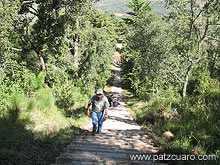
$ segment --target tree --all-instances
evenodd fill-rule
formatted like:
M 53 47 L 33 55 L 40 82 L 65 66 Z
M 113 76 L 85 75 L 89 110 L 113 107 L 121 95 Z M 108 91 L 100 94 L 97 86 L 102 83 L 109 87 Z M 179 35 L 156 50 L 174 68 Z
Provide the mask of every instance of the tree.
M 166 0 L 167 4 L 172 10 L 170 14 L 169 20 L 172 25 L 172 29 L 171 33 L 174 45 L 171 52 L 170 51 L 171 56 L 167 61 L 167 66 L 170 66 L 169 71 L 174 77 L 182 83 L 182 95 L 183 99 L 186 95 L 186 92 L 190 77 L 191 72 L 196 65 L 201 62 L 205 62 L 209 57 L 208 50 L 210 44 L 216 47 L 216 41 L 218 41 L 218 36 L 213 36 L 220 24 L 220 19 L 219 15 L 220 5 L 217 0 L 212 0 L 203 2 L 196 0 L 186 1 L 188 0 Z
M 166 32 L 165 32 L 167 25 L 157 14 L 151 11 L 150 2 L 141 0 L 135 0 L 128 4 L 132 11 L 128 13 L 132 16 L 125 20 L 128 25 L 126 34 L 126 38 L 124 46 L 123 61 L 123 71 L 126 76 L 131 82 L 132 87 L 136 92 L 141 97 L 145 95 L 147 91 L 149 92 L 155 91 L 159 86 L 161 75 L 160 71 L 162 67 L 161 62 L 163 59 L 166 51 L 168 47 L 166 43 L 164 43 L 166 39 Z
M 88 87 L 91 89 L 99 87 L 104 87 L 107 80 L 111 75 L 110 69 L 110 65 L 113 61 L 113 55 L 115 51 L 115 45 L 117 36 L 115 23 L 117 20 L 115 16 L 107 14 L 101 14 L 95 9 L 91 7 L 92 10 L 87 10 L 86 14 L 82 17 L 79 23 L 79 29 L 78 33 L 79 39 L 79 59 L 78 76 L 82 82 L 84 87 Z
M 1 35 L 4 37 L 4 44 L 1 45 L 1 57 L 3 62 L 6 57 L 2 55 L 6 53 L 5 48 L 12 50 L 17 52 L 13 54 L 13 59 L 17 63 L 21 63 L 36 74 L 38 74 L 42 69 L 47 71 L 46 79 L 50 82 L 50 86 L 55 86 L 55 84 L 68 84 L 69 80 L 76 82 L 78 77 L 83 82 L 85 87 L 89 84 L 94 87 L 97 86 L 97 82 L 101 79 L 101 87 L 110 75 L 110 64 L 112 60 L 112 56 L 115 48 L 115 44 L 117 36 L 115 23 L 117 22 L 116 17 L 111 14 L 100 14 L 93 6 L 92 0 L 51 0 L 47 1 L 39 0 L 18 0 L 13 2 L 7 1 L 1 2 L 1 22 L 0 27 L 2 31 Z M 94 74 L 89 79 L 90 74 L 85 74 L 90 72 L 91 67 L 86 65 L 90 62 L 84 59 L 91 58 L 94 64 L 92 71 Z M 105 63 L 98 61 L 103 58 Z M 5 62 L 0 66 L 4 68 Z M 83 64 L 80 66 L 77 64 Z
M 129 2 L 128 5 L 128 7 L 132 10 L 126 14 L 130 15 L 131 16 L 127 18 L 123 18 L 123 20 L 124 20 L 129 24 L 134 24 L 135 20 L 135 17 L 145 12 L 150 12 L 152 9 L 150 5 L 150 2 L 147 0 L 148 1 L 144 0 L 132 0 L 132 2 Z
M 4 70 L 3 71 L 3 73 L 6 69 L 6 65 L 7 53 L 10 51 L 21 51 L 10 41 L 14 38 L 11 36 L 15 35 L 15 29 L 13 25 L 15 25 L 18 18 L 18 12 L 20 9 L 20 3 L 18 0 L 12 1 L 14 2 L 7 0 L 0 2 L 0 43 L 0 69 Z
M 151 11 L 150 2 L 143 0 L 132 0 L 132 2 L 129 2 L 128 5 L 129 8 L 133 10 L 132 11 L 127 13 L 130 15 L 135 16 L 139 15 L 137 14 L 144 11 Z
M 125 47 L 126 52 L 124 52 L 123 57 L 123 68 L 131 81 L 132 88 L 134 89 L 139 96 L 144 97 L 146 94 L 146 92 L 150 92 L 158 90 L 158 88 L 162 87 L 166 81 L 163 74 L 162 70 L 163 70 L 167 67 L 163 65 L 163 61 L 166 60 L 166 54 L 169 50 L 170 46 L 169 45 L 170 42 L 168 36 L 167 38 L 167 33 L 166 28 L 168 25 L 165 21 L 161 19 L 158 15 L 150 13 L 146 13 L 136 17 L 135 22 L 135 28 L 128 33 L 126 43 L 127 43 Z
M 13 24 L 16 31 L 18 35 L 16 41 L 17 45 L 20 45 L 20 49 L 23 51 L 20 53 L 21 61 L 26 61 L 28 66 L 33 70 L 38 70 L 38 64 L 34 62 L 37 57 L 37 55 L 40 60 L 41 68 L 45 70 L 46 68 L 45 63 L 47 63 L 48 58 L 48 54 L 54 53 L 59 54 L 59 48 L 61 47 L 65 33 L 66 27 L 70 20 L 70 14 L 77 15 L 80 11 L 82 7 L 88 0 L 74 0 L 70 1 L 62 0 L 51 0 L 47 1 L 37 0 L 39 1 L 31 0 L 20 0 L 21 5 L 21 9 L 16 13 L 20 15 L 16 21 L 17 22 L 16 26 Z

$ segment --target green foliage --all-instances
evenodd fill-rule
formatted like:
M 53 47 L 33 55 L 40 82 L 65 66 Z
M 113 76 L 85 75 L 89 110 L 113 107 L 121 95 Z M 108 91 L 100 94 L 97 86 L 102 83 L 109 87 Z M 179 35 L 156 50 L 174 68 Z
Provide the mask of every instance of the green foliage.
M 172 19 L 169 26 L 166 20 L 158 17 L 151 13 L 140 16 L 136 16 L 134 20 L 135 24 L 131 24 L 127 29 L 125 45 L 123 52 L 123 77 L 130 81 L 130 86 L 138 97 L 143 100 L 147 100 L 147 103 L 133 104 L 132 113 L 137 122 L 147 127 L 147 130 L 160 136 L 167 131 L 171 131 L 174 135 L 175 139 L 170 142 L 162 137 L 160 142 L 164 147 L 166 153 L 193 154 L 214 154 L 218 149 L 219 143 L 217 139 L 219 138 L 219 85 L 218 66 L 219 62 L 218 49 L 219 45 L 214 40 L 219 36 L 217 27 L 213 24 L 211 28 L 206 27 L 206 33 L 202 30 L 200 26 L 196 21 L 198 19 L 201 21 L 207 17 L 206 13 L 201 10 L 201 15 L 195 10 L 202 6 L 192 4 L 193 9 L 189 10 L 189 2 L 181 3 L 176 1 L 172 1 L 173 9 L 170 16 Z M 211 6 L 215 3 L 211 2 L 204 6 L 204 10 L 211 10 Z M 181 96 L 184 97 L 184 85 L 188 98 L 181 100 Z M 210 13 L 213 17 L 207 19 L 213 19 L 216 12 L 216 10 Z M 189 19 L 193 15 L 195 23 Z M 211 34 L 213 38 L 208 38 Z M 182 83 L 182 88 L 178 81 Z M 165 110 L 161 113 L 161 108 Z M 179 9 L 183 11 L 178 13 Z M 204 27 L 207 22 L 204 21 Z M 207 45 L 211 44 L 211 48 Z M 177 110 L 178 115 L 175 116 Z M 212 34 L 215 30 L 215 35 Z
M 100 87 L 104 87 L 105 84 L 109 77 L 111 76 L 110 67 L 113 61 L 113 56 L 115 49 L 115 44 L 117 35 L 115 30 L 117 29 L 113 26 L 114 17 L 99 14 L 97 18 L 97 12 L 90 18 L 94 21 L 90 22 L 92 23 L 83 21 L 83 24 L 80 24 L 84 30 L 83 29 L 83 33 L 80 33 L 79 52 L 81 55 L 79 58 L 79 64 L 78 73 L 82 83 L 85 88 L 85 91 L 92 88 L 92 89 Z
M 192 140 L 187 137 L 183 137 L 179 140 L 176 140 L 174 145 L 172 147 L 174 148 L 172 148 L 175 152 L 176 153 L 182 153 L 186 154 L 186 153 L 190 154 L 194 154 L 192 152 L 193 147 L 192 149 L 191 141 Z
M 133 16 L 137 16 L 138 14 L 139 13 L 145 11 L 149 11 L 151 10 L 150 3 L 150 2 L 142 0 L 132 0 L 132 2 L 129 2 L 128 5 L 129 8 L 132 9 L 133 12 L 128 12 L 129 15 Z
M 82 93 L 81 89 L 77 87 L 74 87 L 74 84 L 71 82 L 68 83 L 70 84 L 63 84 L 54 90 L 54 94 L 56 97 L 56 104 L 60 109 L 64 109 L 65 110 L 64 112 L 67 116 L 72 117 L 71 115 L 78 112 L 73 112 L 79 110 L 78 108 L 84 107 L 87 105 L 88 99 L 89 99 L 87 95 L 83 94 Z
M 14 34 L 15 35 L 14 31 L 15 27 L 13 26 L 18 18 L 18 12 L 20 9 L 20 2 L 19 0 L 9 1 L 11 0 L 0 1 L 0 19 L 1 17 L 0 29 L 1 33 L 0 34 L 0 58 L 3 53 L 3 49 L 4 51 L 10 49 L 11 49 L 12 45 L 10 42 L 10 38 L 12 38 Z
M 27 101 L 26 100 L 25 96 L 21 93 L 13 93 L 11 97 L 11 106 L 10 110 L 13 111 L 15 111 L 16 115 L 15 113 L 16 116 L 13 116 L 17 118 L 19 116 L 18 112 L 19 113 L 23 110 L 25 110 L 25 105 Z
M 39 86 L 41 83 L 41 86 L 46 73 L 40 73 L 30 86 L 34 87 L 30 95 L 25 95 L 22 90 L 21 86 L 15 84 L 8 87 L 2 83 L 6 83 L 6 81 L 1 81 L 0 88 L 1 99 L 0 102 L 0 131 L 2 132 L 0 136 L 1 164 L 18 163 L 22 164 L 25 163 L 35 164 L 31 161 L 41 158 L 48 162 L 53 163 L 55 158 L 62 148 L 64 142 L 70 142 L 71 138 L 78 131 L 71 126 L 79 126 L 88 120 L 82 111 L 79 111 L 80 107 L 84 111 L 86 102 L 88 101 L 88 97 L 82 97 L 80 91 L 78 90 L 71 94 L 75 97 L 71 97 L 65 97 L 69 101 L 65 106 L 61 106 L 62 110 L 58 109 L 54 102 L 54 97 L 50 89 L 46 89 Z M 69 102 L 72 102 L 75 98 L 74 107 L 70 110 L 73 111 L 67 118 L 68 109 L 63 108 L 71 106 Z M 61 88 L 56 87 L 66 96 L 68 92 L 65 91 Z M 37 156 L 31 152 L 35 153 L 36 149 L 39 149 Z M 7 84 L 12 84 L 12 80 L 8 80 L 7 79 Z M 26 155 L 26 151 L 28 151 L 29 159 Z M 11 156 L 17 159 L 15 160 L 11 160 Z M 53 148 L 54 148 L 53 152 L 48 152 Z M 41 88 L 36 88 L 36 84 Z M 70 86 L 73 88 L 78 89 L 77 87 Z M 59 95 L 56 95 L 57 99 L 59 99 Z M 17 154 L 19 150 L 23 151 Z M 81 104 L 77 104 L 78 100 Z M 57 147 L 61 147 L 59 151 Z M 15 79 L 19 82 L 21 80 Z M 61 98 L 60 101 L 64 101 Z M 57 106 L 58 102 L 56 102 Z
M 218 153 L 219 140 L 219 90 L 219 44 L 218 40 L 219 36 L 219 20 L 218 14 L 219 4 L 217 1 L 205 1 L 201 3 L 198 1 L 186 1 L 168 0 L 167 4 L 171 12 L 169 17 L 161 18 L 151 13 L 138 15 L 134 17 L 132 23 L 124 31 L 126 35 L 123 45 L 123 77 L 130 82 L 130 87 L 136 95 L 143 100 L 147 100 L 147 103 L 139 102 L 139 104 L 131 103 L 132 107 L 132 113 L 137 122 L 146 126 L 148 130 L 153 132 L 160 136 L 166 131 L 171 131 L 174 135 L 175 139 L 170 142 L 162 138 L 163 143 L 167 153 L 196 154 L 213 154 Z M 171 118 L 175 109 L 179 114 L 177 118 Z M 161 107 L 165 107 L 165 114 L 160 113 Z
M 198 98 L 191 98 L 183 103 L 179 109 L 180 114 L 182 117 L 180 122 L 179 123 L 173 122 L 168 123 L 163 129 L 167 130 L 168 129 L 172 131 L 176 136 L 177 134 L 177 139 L 181 139 L 184 141 L 183 137 L 181 136 L 186 136 L 191 137 L 191 146 L 193 147 L 200 146 L 201 149 L 200 154 L 211 153 L 219 147 L 216 146 L 219 146 L 219 142 L 214 139 L 220 138 L 219 137 L 219 111 L 218 109 L 219 105 L 219 101 L 217 104 L 216 99 L 219 99 L 219 88 L 218 90 L 218 94 L 213 95 L 213 92 L 212 94 L 207 91 L 205 95 L 207 97 L 203 97 L 202 100 L 197 97 Z M 207 103 L 209 102 L 205 100 L 209 100 L 213 103 Z M 217 97 L 213 99 L 212 96 L 213 96 Z M 214 106 L 210 105 L 213 104 Z
M 78 129 L 74 128 L 84 124 L 88 119 L 85 114 L 85 110 L 88 100 L 88 95 L 94 92 L 95 88 L 104 86 L 111 75 L 110 68 L 115 50 L 115 46 L 116 38 L 118 38 L 116 25 L 118 22 L 117 18 L 111 14 L 102 14 L 95 10 L 90 0 L 76 1 L 64 1 L 60 0 L 56 1 L 8 1 L 0 2 L 0 61 L 0 128 L 1 133 L 0 138 L 0 164 L 35 164 L 39 159 L 46 160 L 48 165 L 52 163 L 59 152 L 57 149 L 58 143 L 62 143 L 69 137 L 68 142 Z M 37 141 L 45 146 L 47 138 L 51 142 L 54 153 L 49 152 L 51 146 L 46 149 L 35 143 Z M 37 147 L 42 151 L 42 155 L 35 154 L 35 148 L 39 154 Z M 44 61 L 46 69 L 42 71 L 41 70 Z M 26 151 L 32 154 L 27 158 Z M 17 153 L 23 148 L 25 148 L 24 152 Z M 16 158 L 11 161 L 11 157 Z M 5 158 L 3 163 L 1 158 Z M 46 156 L 45 153 L 51 153 Z
M 143 13 L 147 13 L 151 11 L 152 9 L 150 5 L 150 2 L 149 1 L 139 0 L 131 0 L 133 1 L 128 3 L 128 7 L 132 10 L 126 14 L 130 15 L 131 16 L 127 18 L 123 18 L 123 20 L 125 20 L 127 24 L 135 24 L 136 22 L 136 17 L 142 15 Z
M 133 115 L 135 115 L 135 119 L 136 119 L 138 123 L 143 124 L 153 124 L 163 122 L 164 118 L 160 116 L 161 111 L 161 107 L 164 107 L 167 113 L 167 114 L 171 114 L 173 110 L 177 108 L 180 102 L 181 98 L 179 94 L 172 88 L 171 88 L 164 90 L 160 90 L 156 95 L 151 93 L 146 93 L 147 96 L 148 94 L 148 100 L 143 102 L 144 101 L 139 102 L 136 104 L 132 105 L 132 111 L 134 112 Z M 166 121 L 168 120 L 167 118 Z
M 43 88 L 45 80 L 46 74 L 46 72 L 41 72 L 37 77 L 35 83 L 36 89 L 40 89 Z
M 160 144 L 162 144 L 163 148 L 166 153 L 179 154 L 214 154 L 218 150 L 219 142 L 217 139 L 219 139 L 220 128 L 219 125 L 219 108 L 220 104 L 219 102 L 220 96 L 219 81 L 213 79 L 209 76 L 203 73 L 198 74 L 196 71 L 197 74 L 195 84 L 190 83 L 194 88 L 193 92 L 191 92 L 189 97 L 183 101 L 181 101 L 181 97 L 178 93 L 178 89 L 172 88 L 164 90 L 159 90 L 157 94 L 150 97 L 149 101 L 145 102 L 134 103 L 132 107 L 132 112 L 137 122 L 146 126 L 148 130 L 149 130 L 158 136 L 162 136 L 163 133 L 167 131 L 171 131 L 174 135 L 174 140 L 172 141 L 165 140 L 163 137 L 161 137 Z M 178 111 L 178 115 L 173 114 L 174 110 Z M 164 111 L 165 112 L 161 113 L 161 107 L 164 107 Z
M 54 163 L 54 161 L 57 156 L 66 145 L 71 142 L 72 138 L 79 132 L 79 128 L 70 125 L 68 120 L 65 118 L 63 118 L 63 115 L 55 111 L 54 111 L 42 120 L 42 116 L 46 116 L 44 114 L 36 115 L 36 112 L 30 115 L 32 120 L 24 120 L 18 119 L 15 124 L 10 122 L 12 121 L 2 118 L 0 120 L 0 132 L 1 130 L 0 139 L 0 164 L 37 164 L 42 164 L 46 162 L 49 164 Z M 34 128 L 33 122 L 37 125 Z M 76 121 L 70 121 L 73 123 Z M 84 117 L 84 121 L 86 120 Z M 43 130 L 44 132 L 42 136 Z
M 166 60 L 167 56 L 166 56 L 170 49 L 170 39 L 167 35 L 166 26 L 167 26 L 166 22 L 156 15 L 151 13 L 146 13 L 135 18 L 136 24 L 135 22 L 135 27 L 131 28 L 131 29 L 127 35 L 127 44 L 125 45 L 125 49 L 123 55 L 123 65 L 122 65 L 124 73 L 125 78 L 129 79 L 131 83 L 131 86 L 137 94 L 139 96 L 143 99 L 146 92 L 156 92 L 158 88 L 165 85 L 165 82 L 168 86 L 167 75 L 163 74 L 166 67 L 167 67 L 164 63 Z
M 49 89 L 45 89 L 41 88 L 43 89 L 39 89 L 36 94 L 36 99 L 38 103 L 38 109 L 42 111 L 48 110 L 52 110 L 55 109 L 54 104 L 54 99 L 50 90 Z
M 0 88 L 0 97 L 1 95 L 0 104 L 0 116 L 1 118 L 7 116 L 8 116 L 8 109 L 10 104 L 8 100 L 10 100 L 9 86 L 8 88 L 6 85 L 2 85 L 1 83 Z
M 79 76 L 82 77 L 83 83 L 90 87 L 89 88 L 94 87 L 92 88 L 97 87 L 101 85 L 102 88 L 106 81 L 111 75 L 110 72 L 110 64 L 112 63 L 113 59 L 113 54 L 114 52 L 113 45 L 109 40 L 108 36 L 106 34 L 102 29 L 98 33 L 92 30 L 93 29 L 88 29 L 88 33 L 83 37 L 85 37 L 84 39 L 85 43 L 81 43 L 84 45 L 84 49 L 82 51 L 83 56 L 81 57 L 80 61 Z M 93 41 L 95 38 L 97 39 L 99 44 L 94 43 Z M 92 84 L 96 86 L 91 86 Z
M 7 157 L 6 164 L 15 164 L 23 161 L 26 156 L 25 151 L 18 154 L 18 151 L 24 151 L 23 146 L 31 153 L 39 152 L 35 148 L 40 146 L 36 141 L 44 144 L 49 138 L 53 144 L 58 138 L 53 139 L 54 137 L 72 133 L 71 126 L 78 126 L 89 119 L 85 116 L 85 110 L 88 100 L 88 95 L 94 92 L 94 88 L 103 88 L 111 75 L 110 67 L 113 61 L 116 39 L 125 38 L 123 42 L 123 77 L 130 81 L 131 88 L 138 98 L 145 100 L 139 105 L 134 104 L 133 113 L 139 124 L 149 126 L 148 130 L 155 131 L 160 135 L 165 131 L 172 131 L 176 137 L 171 144 L 163 138 L 163 142 L 168 144 L 170 152 L 174 151 L 180 153 L 192 153 L 194 149 L 200 154 L 214 153 L 219 154 L 219 136 L 220 132 L 219 121 L 220 116 L 219 109 L 220 91 L 219 86 L 219 16 L 219 4 L 216 0 L 204 2 L 205 5 L 197 4 L 197 1 L 184 1 L 170 0 L 166 2 L 171 8 L 170 19 L 160 17 L 152 12 L 148 2 L 142 1 L 134 1 L 129 5 L 133 9 L 131 25 L 121 22 L 112 14 L 101 14 L 94 7 L 90 0 L 54 1 L 12 1 L 6 0 L 0 2 L 0 92 L 0 159 Z M 176 118 L 172 118 L 174 109 L 180 115 Z M 161 115 L 161 107 L 165 108 L 166 115 Z M 40 160 L 35 156 L 26 158 L 30 160 Z M 46 66 L 45 70 L 41 71 L 43 59 Z M 188 97 L 180 99 L 186 93 Z M 126 29 L 120 29 L 119 25 Z M 52 149 L 56 150 L 56 144 Z M 11 156 L 17 159 L 11 160 Z M 28 164 L 34 164 L 27 160 Z
M 215 54 L 218 52 L 218 44 L 216 44 L 216 37 L 218 37 L 218 27 L 216 27 L 214 22 L 219 22 L 219 19 L 215 19 L 217 10 L 213 10 L 211 9 L 215 2 L 207 2 L 206 5 L 202 5 L 195 1 L 183 1 L 181 2 L 174 0 L 168 2 L 168 4 L 172 10 L 169 19 L 163 19 L 151 13 L 146 13 L 140 12 L 132 17 L 131 25 L 127 29 L 127 35 L 123 58 L 123 66 L 124 74 L 130 81 L 132 87 L 139 97 L 144 98 L 145 93 L 149 91 L 157 92 L 159 88 L 166 88 L 170 86 L 180 87 L 181 94 L 183 98 L 187 95 L 187 90 L 189 82 L 192 78 L 191 74 L 198 65 L 207 65 L 207 61 L 214 67 L 210 67 L 211 73 L 215 70 L 214 66 L 219 63 L 214 61 L 220 58 Z M 144 4 L 139 1 L 136 2 L 131 5 L 134 11 L 140 9 L 140 6 Z M 208 26 L 207 20 L 211 22 Z M 220 8 L 216 5 L 216 9 Z M 202 26 L 199 22 L 203 22 Z M 215 30 L 215 35 L 212 34 Z M 206 12 L 210 10 L 212 12 Z M 213 15 L 210 17 L 207 15 Z
M 169 58 L 167 65 L 171 67 L 166 69 L 169 69 L 172 76 L 179 80 L 182 84 L 182 96 L 185 97 L 186 95 L 186 89 L 188 85 L 188 82 L 191 76 L 191 72 L 193 71 L 195 66 L 199 65 L 199 63 L 204 64 L 209 59 L 210 53 L 209 47 L 212 47 L 212 49 L 216 49 L 218 46 L 216 43 L 216 37 L 218 37 L 218 28 L 215 23 L 220 21 L 216 16 L 220 7 L 217 3 L 217 1 L 208 1 L 203 4 L 199 4 L 199 1 L 183 1 L 169 0 L 167 2 L 172 11 L 171 11 L 169 20 L 171 24 L 170 30 L 173 32 L 169 35 L 172 36 L 173 41 L 173 47 L 171 51 L 171 57 L 173 56 L 176 58 Z M 213 4 L 216 7 L 213 11 Z M 217 34 L 213 35 L 213 32 Z

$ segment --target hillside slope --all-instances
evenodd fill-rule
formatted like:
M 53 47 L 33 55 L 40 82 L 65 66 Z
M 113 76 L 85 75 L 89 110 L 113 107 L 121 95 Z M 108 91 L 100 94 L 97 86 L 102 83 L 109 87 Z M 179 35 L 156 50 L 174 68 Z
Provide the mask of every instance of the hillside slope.
M 100 0 L 100 1 L 96 3 L 96 6 L 101 12 L 108 13 L 112 12 L 116 14 L 116 16 L 122 17 L 127 15 L 126 14 L 129 10 L 129 8 L 127 6 L 130 1 L 131 3 L 131 0 Z M 165 9 L 163 0 L 152 0 L 151 3 L 153 10 L 157 12 L 158 14 L 163 15 L 167 14 L 168 12 L 166 8 Z

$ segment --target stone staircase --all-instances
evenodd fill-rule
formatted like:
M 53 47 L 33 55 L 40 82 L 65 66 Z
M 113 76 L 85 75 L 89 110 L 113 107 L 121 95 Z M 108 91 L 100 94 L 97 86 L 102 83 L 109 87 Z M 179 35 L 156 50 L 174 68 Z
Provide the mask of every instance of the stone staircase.
M 138 165 L 142 164 L 149 165 L 158 164 L 162 165 L 162 163 L 152 161 L 151 157 L 158 152 L 152 141 L 144 132 L 136 122 L 134 121 L 129 112 L 129 109 L 125 107 L 124 103 L 122 101 L 122 92 L 120 78 L 120 68 L 116 66 L 115 74 L 115 78 L 113 83 L 112 92 L 116 98 L 117 97 L 120 102 L 120 107 L 114 108 L 109 108 L 109 117 L 103 124 L 102 134 L 93 136 L 91 132 L 92 130 L 92 123 L 90 123 L 84 128 L 80 134 L 74 138 L 72 142 L 68 145 L 63 153 L 60 153 L 59 157 L 57 157 L 54 165 Z
M 150 160 L 131 160 L 131 155 L 141 155 L 139 154 L 149 155 L 158 151 L 154 148 L 152 144 L 150 138 L 143 134 L 138 133 L 132 130 L 121 130 L 119 131 L 105 130 L 102 135 L 91 136 L 91 132 L 84 130 L 79 136 L 75 137 L 71 143 L 67 147 L 63 153 L 61 153 L 59 157 L 57 157 L 55 165 L 74 165 L 72 164 L 81 165 L 101 165 L 99 164 L 108 165 L 116 165 L 120 164 L 125 165 L 145 164 L 149 165 L 154 164 L 160 164 L 158 163 L 154 163 Z M 142 141 L 142 143 L 139 142 Z
M 103 127 L 102 134 L 93 136 L 91 132 L 92 130 L 92 123 L 82 130 L 80 134 L 74 138 L 70 144 L 68 145 L 63 153 L 61 153 L 59 157 L 58 156 L 54 165 L 116 165 L 135 165 L 144 164 L 148 165 L 157 164 L 162 164 L 158 162 L 156 163 L 149 159 L 138 160 L 136 156 L 136 160 L 132 160 L 132 156 L 139 155 L 152 155 L 157 153 L 158 151 L 156 147 L 154 147 L 152 140 L 140 128 L 132 118 L 128 110 L 122 105 L 121 107 L 112 109 L 109 110 L 109 118 L 104 122 Z

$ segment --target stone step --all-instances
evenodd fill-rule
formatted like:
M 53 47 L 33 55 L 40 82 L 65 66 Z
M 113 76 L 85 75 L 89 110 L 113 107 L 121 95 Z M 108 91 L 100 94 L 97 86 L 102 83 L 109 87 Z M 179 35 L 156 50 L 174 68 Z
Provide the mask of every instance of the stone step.
M 151 164 L 151 162 L 143 162 L 145 163 L 141 162 L 137 162 L 139 161 L 134 162 L 120 161 L 105 161 L 96 163 L 94 162 L 84 162 L 72 161 L 71 165 L 139 165 L 143 164 L 150 165 L 154 165 L 156 164 Z
M 107 139 L 108 138 L 104 139 L 98 138 L 96 139 L 77 139 L 72 141 L 72 143 L 85 143 L 100 144 L 109 145 L 110 143 L 110 145 L 114 144 L 115 145 L 119 144 L 118 146 L 122 145 L 120 144 L 123 143 L 121 144 L 138 143 L 147 144 L 152 146 L 154 145 L 151 140 L 147 140 L 137 139 L 136 140 L 132 139 Z
M 151 161 L 132 161 L 129 159 L 112 158 L 100 156 L 94 155 L 74 155 L 66 153 L 62 153 L 56 160 L 56 164 L 78 164 L 105 164 L 110 165 L 115 164 L 119 165 L 117 164 L 141 164 L 154 165 L 156 164 Z
M 74 161 L 73 160 L 72 165 L 120 165 L 118 164 L 124 165 L 122 164 L 126 165 L 129 163 L 127 162 L 123 162 L 109 161 L 96 163 L 92 162 L 80 162 L 80 163 L 76 161 Z
M 71 142 L 90 142 L 99 143 L 100 140 L 104 142 L 114 141 L 116 142 L 120 141 L 118 142 L 122 141 L 120 142 L 132 142 L 137 141 L 131 138 L 124 138 L 123 140 L 123 137 L 110 137 L 112 138 L 106 137 L 101 137 L 103 138 L 99 137 L 95 137 L 97 138 L 91 137 L 86 138 L 80 137 L 77 138 L 79 139 L 75 139 Z M 147 142 L 147 139 L 146 140 Z
M 62 153 L 61 152 L 60 157 L 66 157 L 75 159 L 80 160 L 80 159 L 87 160 L 99 161 L 104 160 L 116 160 L 120 161 L 118 160 L 129 161 L 130 159 L 129 154 L 125 154 L 110 153 L 96 152 L 92 152 L 80 151 L 82 152 L 72 153 Z
M 150 143 L 149 140 L 150 139 L 134 139 L 133 137 L 129 138 L 121 137 L 123 136 L 119 137 L 99 137 L 97 136 L 93 137 L 88 136 L 86 137 L 80 136 L 76 139 L 72 139 L 74 140 L 71 142 L 89 142 L 96 143 L 105 142 L 110 144 L 112 143 L 108 143 L 114 141 L 114 143 L 117 142 L 136 142 L 137 140 L 142 141 L 146 141 L 144 142 Z
M 93 137 L 94 136 L 90 136 L 82 137 L 84 136 L 82 136 L 76 137 L 79 139 L 73 139 L 73 143 L 75 141 L 81 141 L 79 142 L 87 141 L 96 142 L 97 139 L 97 141 L 99 140 L 108 141 L 106 140 L 110 140 L 125 141 L 135 141 L 133 137 L 127 138 L 122 136 L 118 137 L 120 136 L 110 137 L 105 136 L 101 137 L 97 136 Z M 149 141 L 148 139 L 140 139 L 143 140 Z
M 73 141 L 69 144 L 72 146 L 87 146 L 94 147 L 98 147 L 102 148 L 104 145 L 104 148 L 120 148 L 120 145 L 111 145 L 108 143 L 102 143 L 92 142 L 88 143 L 90 142 L 86 142 L 82 141 L 84 142 L 78 141 Z
M 131 139 L 135 138 L 144 139 L 149 139 L 147 140 L 151 139 L 146 135 L 140 135 L 136 133 L 129 133 L 125 134 L 124 132 L 124 134 L 118 133 L 111 133 L 113 134 L 107 133 L 103 133 L 100 135 L 93 136 L 92 133 L 88 133 L 86 134 L 81 134 L 74 138 L 74 139 L 78 140 L 76 139 L 79 138 L 79 137 L 83 139 L 98 139 L 103 138 L 103 139 L 107 138 L 109 139 L 114 138 L 118 138 L 122 137 L 126 139 Z
M 126 145 L 130 145 L 130 146 L 134 144 L 135 143 L 134 141 L 124 141 L 114 140 L 100 139 L 96 139 L 95 142 L 96 140 L 95 144 L 98 144 L 96 145 L 100 144 L 104 145 L 113 144 L 117 146 Z M 93 143 L 93 140 L 84 140 L 82 141 L 78 140 L 74 142 L 79 143 Z M 136 140 L 136 144 L 137 142 Z
M 96 155 L 101 157 L 116 158 L 124 159 L 128 159 L 131 154 L 127 153 L 118 152 L 110 151 L 94 151 L 96 150 L 92 151 L 91 150 L 89 151 L 82 150 L 76 149 L 78 150 L 71 150 L 65 151 L 68 153 L 74 155 L 83 155 L 87 156 L 88 154 L 88 156 L 92 155 Z
M 94 155 L 76 155 L 67 153 L 63 153 L 59 155 L 61 156 L 56 159 L 56 163 L 72 163 L 72 161 L 85 162 L 100 163 L 106 161 L 129 161 L 127 160 L 116 158 L 115 159 L 107 158 L 102 156 Z
M 128 154 L 140 154 L 140 152 L 136 150 L 132 149 L 128 148 L 130 149 L 124 148 L 117 148 L 113 146 L 111 148 L 109 147 L 92 145 L 90 146 L 82 146 L 72 145 L 68 145 L 66 149 L 65 150 L 69 153 L 79 153 L 84 151 L 87 152 L 96 152 L 111 153 Z M 147 154 L 145 151 L 144 154 Z
M 110 131 L 102 132 L 102 137 L 108 137 L 123 136 L 123 138 L 125 134 L 126 136 L 126 131 L 124 130 L 119 130 L 117 131 Z M 129 134 L 129 136 L 138 136 L 136 135 L 140 136 L 144 136 L 147 137 L 144 132 L 141 132 L 139 133 L 140 130 L 132 130 L 130 133 L 129 130 L 127 130 L 127 134 Z M 86 136 L 84 137 L 91 136 L 92 136 L 92 132 L 88 132 L 84 133 L 80 133 L 80 136 Z
M 145 143 L 133 142 L 119 142 L 121 141 L 113 142 L 106 142 L 100 141 L 99 143 L 85 142 L 87 141 L 82 142 L 78 141 L 74 141 L 76 142 L 72 142 L 69 146 L 68 144 L 67 149 L 73 149 L 77 147 L 88 148 L 93 148 L 107 150 L 111 150 L 125 152 L 125 151 L 130 153 L 131 152 L 139 152 L 148 153 L 149 151 L 155 153 L 158 151 L 153 147 L 153 145 Z M 109 143 L 111 144 L 115 144 L 113 145 L 109 145 Z
M 125 146 L 125 148 L 128 144 L 129 143 L 122 145 L 123 144 L 119 145 L 110 145 L 107 143 L 91 143 L 93 142 L 89 143 L 88 142 L 86 143 L 82 142 L 78 142 L 74 141 L 76 142 L 71 142 L 70 145 L 67 146 L 67 148 L 70 147 L 68 148 L 79 147 L 93 148 L 102 149 L 113 149 L 118 151 L 119 150 L 124 150 L 123 146 Z M 133 151 L 132 148 L 131 151 Z
M 52 165 L 168 165 L 164 163 L 154 162 L 147 161 L 145 162 L 138 162 L 140 161 L 133 162 L 135 161 L 130 162 L 126 162 L 120 161 L 122 162 L 116 161 L 112 161 L 100 162 L 96 163 L 98 162 L 87 162 L 89 161 L 85 162 L 75 161 L 71 161 L 71 163 L 65 164 L 67 163 L 63 164 L 49 164 Z

